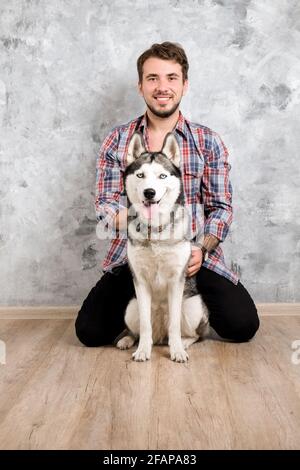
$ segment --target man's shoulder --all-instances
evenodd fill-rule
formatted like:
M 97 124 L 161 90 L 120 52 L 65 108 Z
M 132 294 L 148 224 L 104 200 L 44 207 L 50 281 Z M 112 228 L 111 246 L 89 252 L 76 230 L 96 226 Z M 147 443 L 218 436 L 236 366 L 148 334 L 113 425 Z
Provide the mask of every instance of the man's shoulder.
M 116 126 L 111 130 L 110 135 L 118 135 L 127 134 L 136 129 L 136 128 L 143 117 L 144 116 L 140 116 L 136 118 L 127 122 L 128 123 L 121 124 Z
M 109 150 L 115 150 L 122 147 L 122 146 L 126 147 L 128 139 L 133 133 L 137 127 L 140 121 L 143 116 L 142 116 L 128 122 L 124 124 L 118 125 L 111 129 L 109 133 L 104 137 L 102 145 L 102 149 Z
M 190 121 L 186 119 L 186 121 L 192 132 L 193 132 L 204 135 L 214 136 L 218 135 L 216 131 L 215 131 L 209 127 L 202 124 Z
M 211 149 L 216 142 L 221 142 L 221 138 L 219 134 L 214 130 L 209 127 L 202 124 L 186 120 L 188 126 L 195 139 L 196 138 L 199 143 L 199 146 L 206 149 L 211 150 Z

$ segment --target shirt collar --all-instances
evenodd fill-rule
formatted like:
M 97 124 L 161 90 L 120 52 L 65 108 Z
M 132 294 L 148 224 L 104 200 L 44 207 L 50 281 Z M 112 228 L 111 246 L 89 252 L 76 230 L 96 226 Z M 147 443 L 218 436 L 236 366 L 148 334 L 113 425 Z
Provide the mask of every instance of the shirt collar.
M 180 110 L 179 113 L 179 117 L 176 125 L 174 129 L 175 132 L 178 132 L 184 136 L 187 141 L 188 137 L 188 130 L 187 121 L 182 114 Z M 147 111 L 146 113 L 142 116 L 140 121 L 137 127 L 137 130 L 139 130 L 144 134 L 145 131 L 148 125 Z

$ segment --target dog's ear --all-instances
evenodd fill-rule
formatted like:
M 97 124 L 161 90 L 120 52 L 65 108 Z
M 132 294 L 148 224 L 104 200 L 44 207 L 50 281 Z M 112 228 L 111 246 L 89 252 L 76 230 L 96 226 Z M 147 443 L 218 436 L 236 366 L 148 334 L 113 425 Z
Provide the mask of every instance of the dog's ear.
M 168 133 L 165 138 L 161 152 L 162 153 L 168 157 L 176 167 L 180 168 L 180 150 L 179 145 L 173 133 Z
M 143 136 L 141 132 L 135 131 L 130 140 L 127 153 L 127 166 L 129 165 L 143 153 L 146 152 Z

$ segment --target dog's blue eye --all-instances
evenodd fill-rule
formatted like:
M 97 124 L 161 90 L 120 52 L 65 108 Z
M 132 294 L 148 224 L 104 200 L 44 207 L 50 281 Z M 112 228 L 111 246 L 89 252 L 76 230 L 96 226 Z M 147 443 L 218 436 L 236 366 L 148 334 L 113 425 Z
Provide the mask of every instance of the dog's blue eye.
M 143 178 L 144 177 L 144 173 L 138 173 L 135 175 L 139 178 Z
M 160 173 L 159 178 L 163 179 L 167 177 L 167 175 L 165 174 L 161 174 Z

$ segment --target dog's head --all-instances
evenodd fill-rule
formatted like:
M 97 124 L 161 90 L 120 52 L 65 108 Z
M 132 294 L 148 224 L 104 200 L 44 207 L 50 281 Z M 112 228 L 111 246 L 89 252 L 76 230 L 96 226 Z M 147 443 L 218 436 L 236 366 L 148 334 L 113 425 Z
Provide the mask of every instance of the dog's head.
M 162 148 L 160 152 L 147 152 L 144 141 L 143 136 L 140 132 L 136 131 L 132 136 L 128 147 L 126 165 L 128 166 L 130 165 L 142 156 L 144 158 L 152 155 L 152 158 L 155 158 L 159 156 L 167 157 L 170 161 L 175 167 L 180 168 L 180 151 L 179 146 L 175 137 L 173 133 L 168 133 L 165 138 Z
M 141 132 L 135 132 L 130 141 L 128 148 L 125 175 L 125 189 L 130 202 L 143 217 L 148 220 L 153 218 L 159 212 L 161 213 L 169 211 L 175 204 L 179 202 L 179 197 L 182 193 L 182 188 L 180 166 L 180 149 L 174 134 L 170 133 L 166 136 L 160 152 L 147 152 Z

